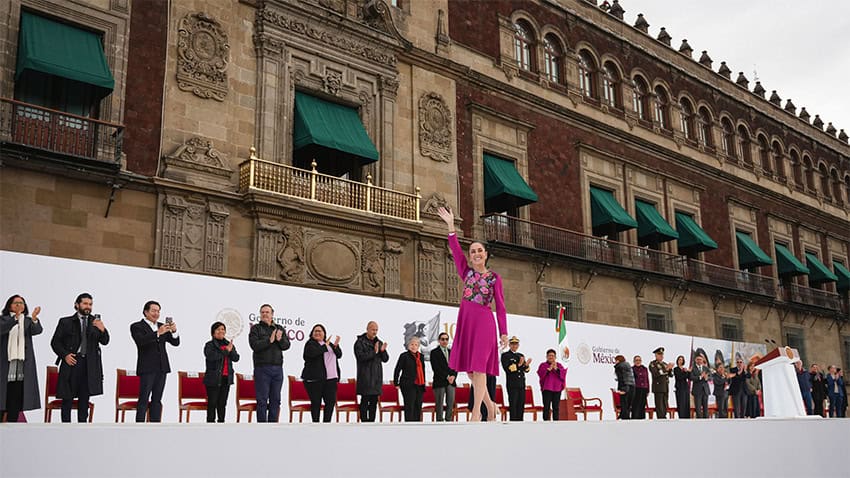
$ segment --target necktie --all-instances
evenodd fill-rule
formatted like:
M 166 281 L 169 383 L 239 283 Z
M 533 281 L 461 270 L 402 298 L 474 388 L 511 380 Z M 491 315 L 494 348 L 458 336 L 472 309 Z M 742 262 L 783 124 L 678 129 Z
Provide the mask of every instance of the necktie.
M 449 357 L 448 352 L 446 347 L 441 347 L 443 353 L 447 361 L 449 360 Z
M 86 328 L 87 322 L 87 316 L 82 316 L 80 320 L 81 334 L 80 354 L 86 354 L 87 348 L 87 326 Z

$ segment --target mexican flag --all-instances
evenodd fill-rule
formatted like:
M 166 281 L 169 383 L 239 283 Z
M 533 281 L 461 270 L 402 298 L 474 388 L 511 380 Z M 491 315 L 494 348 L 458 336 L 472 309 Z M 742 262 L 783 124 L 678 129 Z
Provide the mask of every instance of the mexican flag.
M 566 320 L 567 310 L 564 306 L 559 306 L 558 318 L 556 322 L 556 332 L 558 339 L 558 355 L 560 360 L 564 362 L 568 362 L 570 358 L 570 350 L 568 344 L 568 338 L 566 328 Z

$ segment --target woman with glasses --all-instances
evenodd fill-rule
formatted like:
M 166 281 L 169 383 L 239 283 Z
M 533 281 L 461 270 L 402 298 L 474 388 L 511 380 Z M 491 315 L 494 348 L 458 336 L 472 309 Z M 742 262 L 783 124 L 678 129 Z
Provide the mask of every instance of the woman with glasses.
M 8 298 L 0 316 L 0 410 L 5 410 L 5 421 L 16 423 L 21 412 L 41 408 L 36 365 L 32 337 L 42 333 L 43 328 L 38 316 L 42 308 L 36 306 L 31 317 L 24 298 L 18 294 Z

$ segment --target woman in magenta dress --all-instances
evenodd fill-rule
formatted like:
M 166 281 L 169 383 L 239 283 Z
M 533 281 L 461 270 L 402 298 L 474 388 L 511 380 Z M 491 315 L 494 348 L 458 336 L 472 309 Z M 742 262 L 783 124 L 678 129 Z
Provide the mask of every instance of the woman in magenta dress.
M 502 348 L 507 347 L 507 330 L 502 281 L 499 275 L 488 269 L 486 265 L 488 254 L 484 245 L 479 242 L 473 242 L 469 249 L 469 265 L 455 233 L 453 212 L 444 208 L 439 208 L 438 213 L 447 225 L 449 230 L 448 241 L 458 273 L 464 284 L 450 360 L 449 367 L 454 370 L 468 373 L 474 392 L 471 421 L 481 421 L 481 402 L 487 406 L 489 420 L 496 420 L 496 405 L 486 392 L 486 375 L 498 376 L 500 364 L 496 325 L 498 321 L 498 332 Z M 493 313 L 489 305 L 495 301 L 497 322 L 493 320 Z

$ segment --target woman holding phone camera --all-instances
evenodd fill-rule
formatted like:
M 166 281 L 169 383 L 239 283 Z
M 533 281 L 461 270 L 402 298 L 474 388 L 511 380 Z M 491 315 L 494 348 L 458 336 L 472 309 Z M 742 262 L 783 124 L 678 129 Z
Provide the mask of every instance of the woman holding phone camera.
M 207 422 L 212 423 L 217 421 L 222 424 L 225 420 L 225 410 L 230 388 L 234 381 L 235 372 L 232 363 L 239 361 L 240 357 L 232 342 L 226 339 L 226 327 L 224 323 L 217 321 L 212 324 L 211 329 L 212 339 L 205 344 L 204 351 L 206 362 L 206 369 L 204 377 L 204 383 L 207 393 Z
M 18 294 L 9 297 L 0 315 L 0 416 L 5 410 L 7 422 L 17 422 L 21 411 L 37 409 L 41 408 L 37 372 L 32 337 L 42 333 L 43 328 L 38 316 L 42 307 L 35 307 L 31 317 L 24 298 Z
M 312 327 L 310 337 L 304 347 L 303 356 L 305 363 L 301 376 L 311 402 L 311 418 L 314 423 L 318 422 L 324 401 L 324 409 L 323 422 L 331 422 L 336 402 L 337 387 L 340 377 L 340 371 L 338 361 L 342 356 L 342 352 L 339 346 L 340 337 L 336 336 L 334 341 L 330 342 L 323 324 L 317 324 Z

